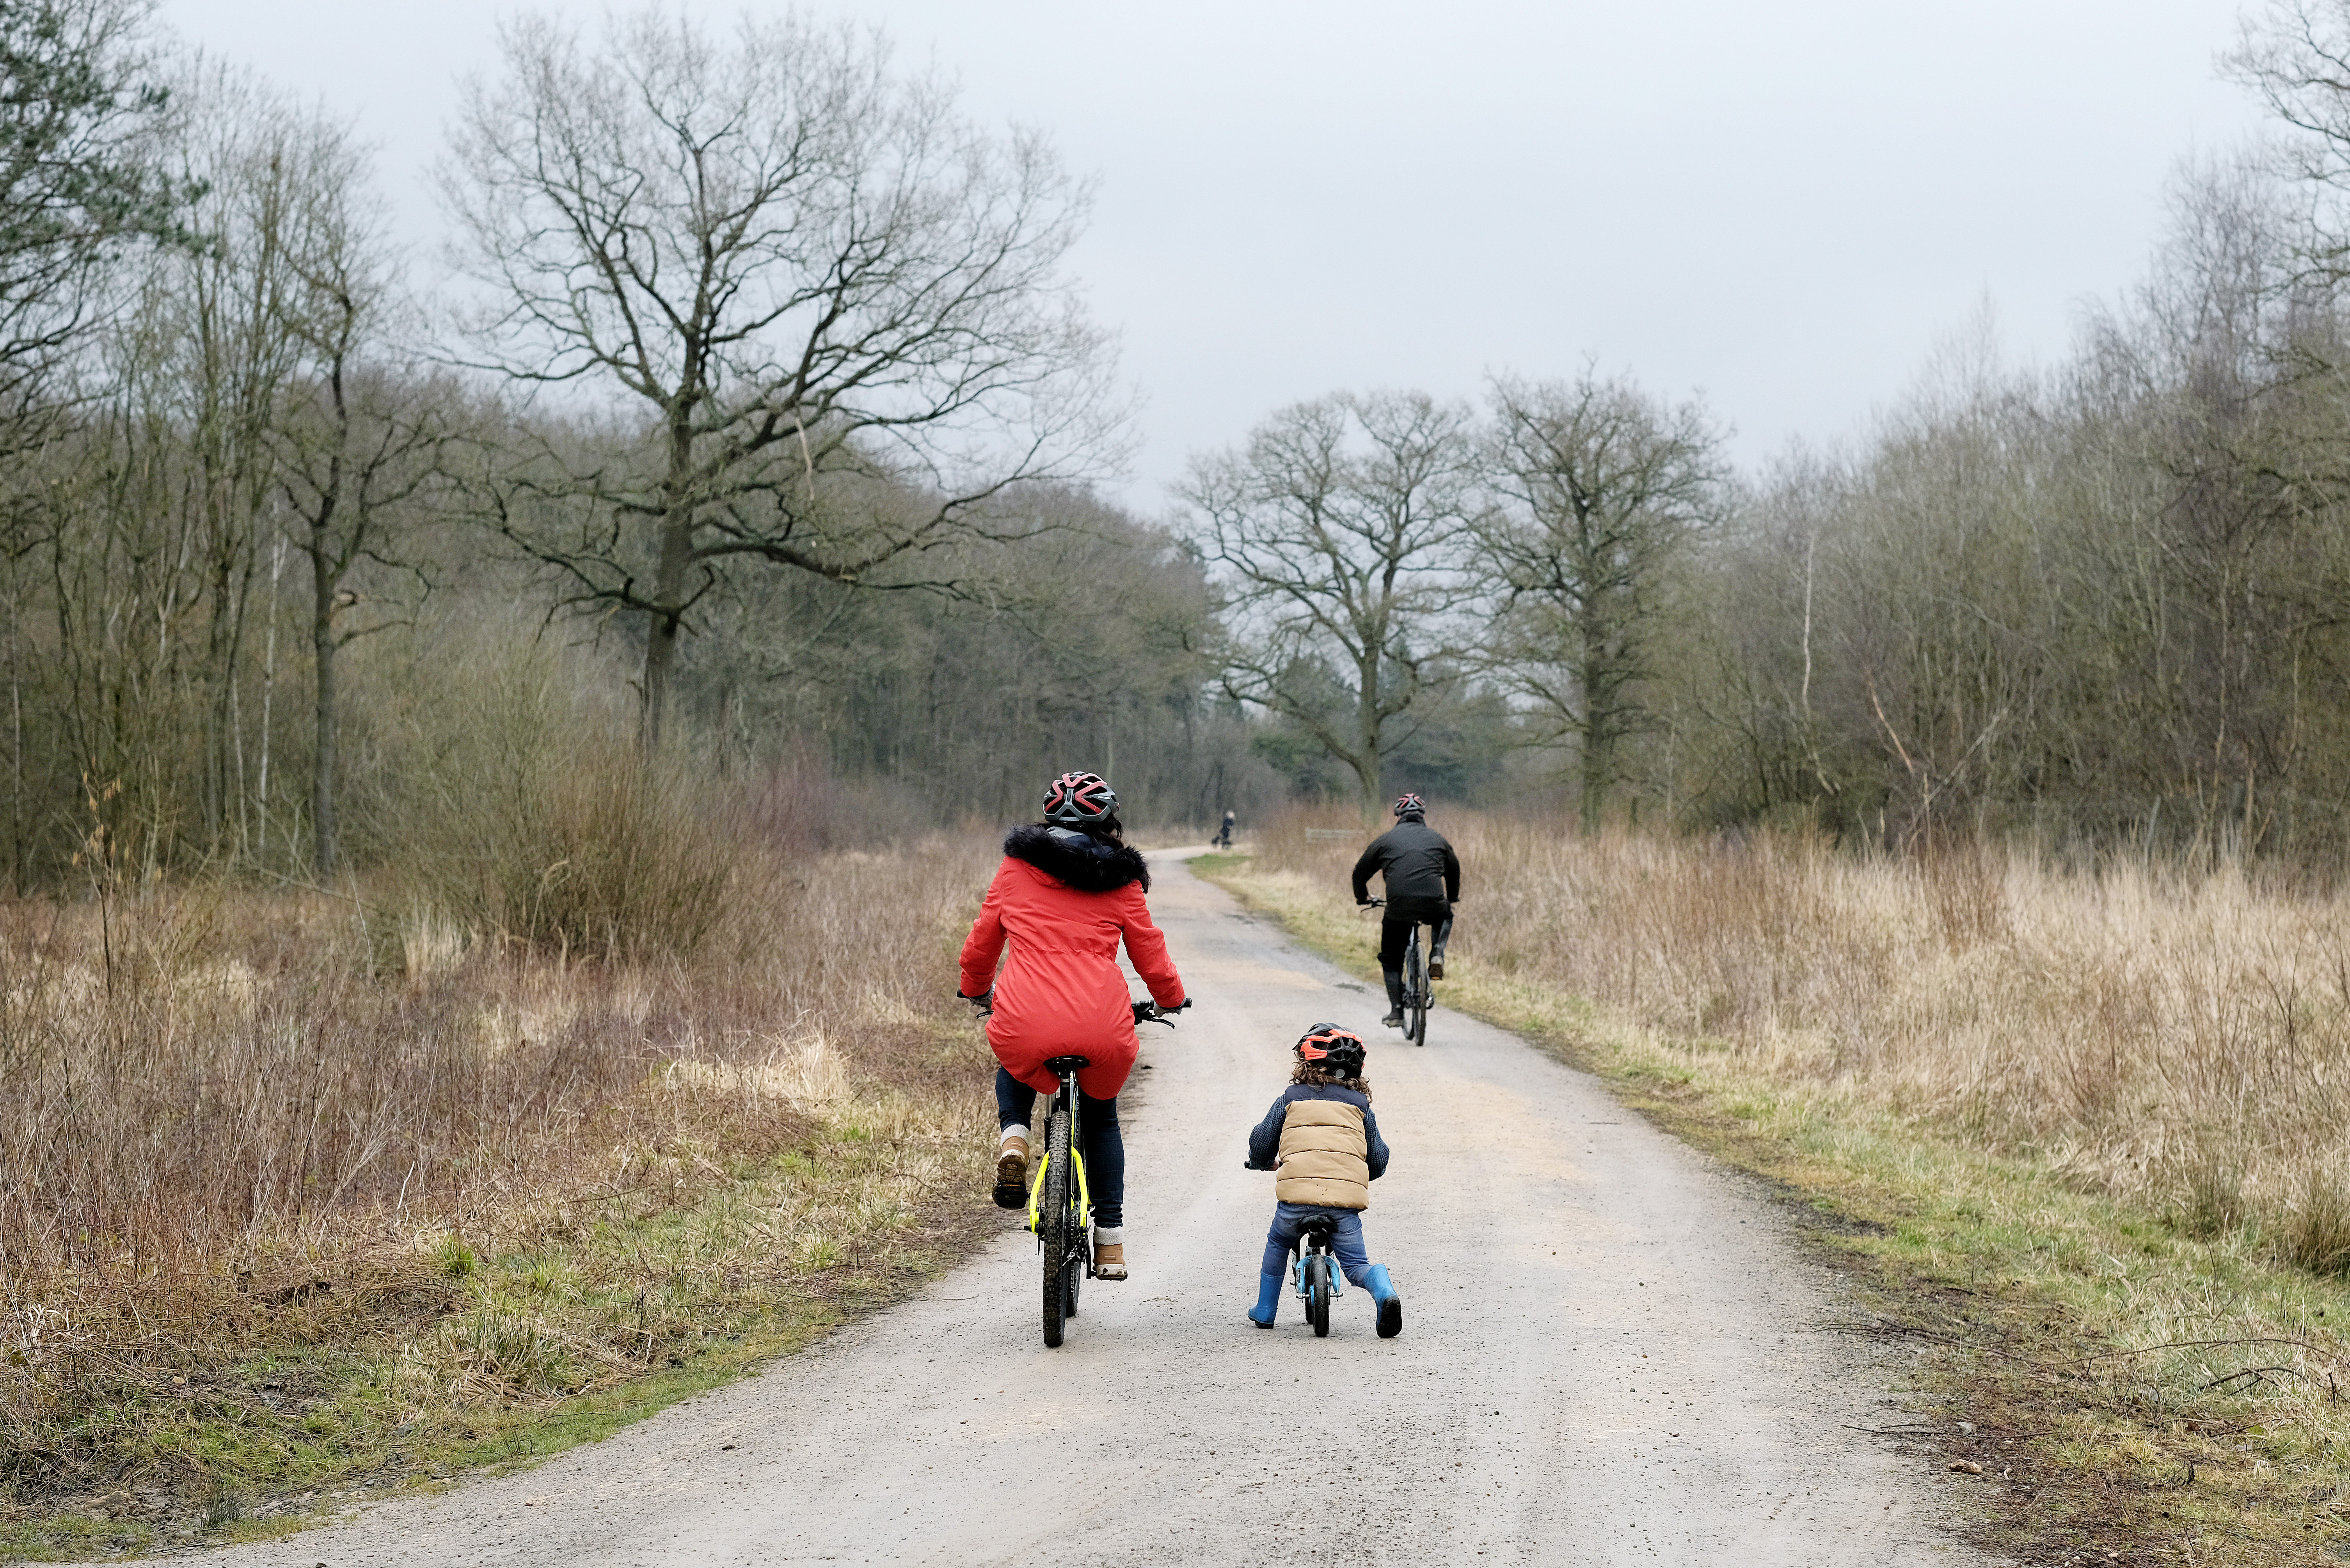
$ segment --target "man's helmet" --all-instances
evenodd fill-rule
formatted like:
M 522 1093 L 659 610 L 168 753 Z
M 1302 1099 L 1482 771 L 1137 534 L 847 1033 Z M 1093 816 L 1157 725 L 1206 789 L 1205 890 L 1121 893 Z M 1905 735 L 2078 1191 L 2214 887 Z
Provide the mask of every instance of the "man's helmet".
M 1358 1077 L 1366 1060 L 1367 1048 L 1361 1036 L 1335 1023 L 1316 1023 L 1297 1042 L 1295 1050 L 1301 1058 L 1324 1068 L 1336 1077 Z
M 1395 816 L 1399 819 L 1424 815 L 1426 808 L 1423 799 L 1417 793 L 1406 793 L 1395 802 L 1392 810 Z
M 1116 816 L 1118 800 L 1106 780 L 1092 772 L 1066 772 L 1051 783 L 1045 794 L 1043 813 L 1046 820 L 1058 824 L 1081 826 L 1108 821 Z

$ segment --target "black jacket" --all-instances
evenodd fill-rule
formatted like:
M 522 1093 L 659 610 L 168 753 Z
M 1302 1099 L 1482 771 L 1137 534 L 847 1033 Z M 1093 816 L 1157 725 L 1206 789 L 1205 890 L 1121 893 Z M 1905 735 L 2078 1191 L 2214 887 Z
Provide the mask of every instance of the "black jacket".
M 1391 904 L 1409 900 L 1455 902 L 1460 897 L 1461 865 L 1450 843 L 1422 822 L 1406 820 L 1371 842 L 1357 863 L 1352 873 L 1353 890 L 1357 903 L 1368 898 L 1367 883 L 1374 871 L 1384 874 L 1386 897 Z

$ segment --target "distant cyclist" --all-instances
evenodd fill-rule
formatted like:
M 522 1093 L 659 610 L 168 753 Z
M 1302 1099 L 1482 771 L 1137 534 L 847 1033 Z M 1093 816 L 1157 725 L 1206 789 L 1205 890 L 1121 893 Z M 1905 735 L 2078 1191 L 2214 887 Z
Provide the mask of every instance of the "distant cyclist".
M 1094 1208 L 1097 1276 L 1113 1281 L 1128 1277 L 1123 1248 L 1124 1150 L 1116 1099 L 1136 1062 L 1138 1044 L 1127 983 L 1118 963 L 1119 944 L 1158 1002 L 1170 1010 L 1188 1005 L 1184 988 L 1144 899 L 1150 879 L 1143 857 L 1124 842 L 1114 791 L 1097 774 L 1072 772 L 1055 779 L 1045 792 L 1041 822 L 1011 828 L 1001 861 L 962 952 L 960 995 L 992 1008 L 985 1033 L 999 1064 L 994 1078 L 1001 1137 L 993 1197 L 999 1206 L 1017 1210 L 1027 1200 L 1029 1128 L 1036 1092 L 1056 1092 L 1059 1081 L 1045 1063 L 1062 1054 L 1087 1056 L 1090 1064 L 1078 1072 L 1083 1166 Z M 999 977 L 996 965 L 1008 942 L 1009 955 Z
M 1388 1027 L 1400 1027 L 1403 1021 L 1404 994 L 1403 957 L 1413 927 L 1423 923 L 1434 928 L 1429 966 L 1430 978 L 1442 979 L 1445 948 L 1452 927 L 1452 907 L 1460 898 L 1461 867 L 1450 842 L 1426 825 L 1424 802 L 1419 794 L 1407 793 L 1393 804 L 1398 825 L 1368 845 L 1352 871 L 1353 892 L 1358 906 L 1369 903 L 1368 880 L 1375 871 L 1383 875 L 1386 898 L 1378 955 L 1391 1009 L 1383 1021 Z
M 1223 815 L 1221 831 L 1215 842 L 1217 847 L 1228 850 L 1232 846 L 1236 818 L 1233 811 L 1228 810 Z

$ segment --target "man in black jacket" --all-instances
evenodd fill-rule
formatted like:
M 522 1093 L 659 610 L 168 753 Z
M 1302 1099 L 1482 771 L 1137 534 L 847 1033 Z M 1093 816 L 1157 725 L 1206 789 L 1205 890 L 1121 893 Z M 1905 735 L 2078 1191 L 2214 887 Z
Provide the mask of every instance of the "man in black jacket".
M 1444 949 L 1452 925 L 1451 908 L 1460 895 L 1460 862 L 1449 842 L 1426 825 L 1424 803 L 1417 794 L 1406 794 L 1392 807 L 1399 824 L 1368 846 L 1354 867 L 1351 880 L 1357 905 L 1368 904 L 1368 878 L 1376 871 L 1384 875 L 1386 900 L 1378 956 L 1392 1009 L 1383 1023 L 1399 1028 L 1403 1016 L 1403 953 L 1412 928 L 1420 923 L 1434 927 L 1429 970 L 1430 978 L 1442 979 Z

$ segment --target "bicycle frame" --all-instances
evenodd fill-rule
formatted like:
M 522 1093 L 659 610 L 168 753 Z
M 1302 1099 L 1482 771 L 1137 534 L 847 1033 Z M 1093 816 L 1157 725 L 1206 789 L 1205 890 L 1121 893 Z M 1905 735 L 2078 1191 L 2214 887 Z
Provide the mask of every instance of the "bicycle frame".
M 1051 1116 L 1065 1110 L 1070 1118 L 1070 1149 L 1073 1169 L 1077 1180 L 1078 1212 L 1081 1217 L 1090 1217 L 1092 1210 L 1084 1158 L 1079 1151 L 1078 1100 L 1073 1074 L 1062 1075 L 1061 1085 L 1047 1114 L 1048 1126 Z M 1025 1228 L 1042 1242 L 1042 1194 L 1050 1157 L 1048 1149 L 1039 1159 L 1030 1189 Z M 1088 1251 L 1087 1276 L 1092 1277 L 1093 1268 Z
M 1331 1250 L 1326 1238 L 1320 1238 L 1312 1244 L 1305 1244 L 1307 1239 L 1301 1236 L 1301 1245 L 1291 1264 L 1294 1293 L 1302 1300 L 1309 1294 L 1305 1277 L 1307 1258 L 1316 1255 L 1331 1258 L 1333 1266 L 1328 1272 L 1333 1301 L 1343 1294 L 1346 1287 L 1342 1270 L 1336 1266 L 1335 1252 Z
M 1077 1075 L 1091 1064 L 1084 1055 L 1070 1054 L 1046 1059 L 1045 1065 L 1058 1080 L 1045 1115 L 1043 1147 L 1027 1190 L 1025 1228 L 1037 1238 L 1038 1254 L 1045 1263 L 1044 1343 L 1048 1349 L 1062 1345 L 1066 1320 L 1076 1314 L 1079 1281 L 1100 1277 L 1093 1249 L 1094 1210 L 1086 1162 L 1082 1151 L 1081 1103 Z M 1135 1023 L 1161 1023 L 1172 1027 L 1173 1014 L 1191 1005 L 1188 999 L 1169 1010 L 1150 1002 L 1130 1002 Z M 1071 1170 L 1056 1173 L 1052 1168 L 1057 1150 L 1066 1150 Z M 1046 1212 L 1048 1184 L 1056 1189 L 1052 1203 L 1067 1205 L 1067 1212 Z M 1045 1257 L 1046 1237 L 1057 1234 L 1056 1256 Z M 993 992 L 976 1000 L 986 1013 Z M 1122 1271 L 1108 1277 L 1125 1278 Z

